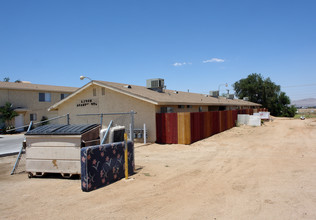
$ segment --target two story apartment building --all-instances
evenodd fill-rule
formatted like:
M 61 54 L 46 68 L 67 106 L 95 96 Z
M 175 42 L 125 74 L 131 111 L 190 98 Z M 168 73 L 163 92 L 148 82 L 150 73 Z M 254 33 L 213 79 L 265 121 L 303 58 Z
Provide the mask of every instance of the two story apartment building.
M 58 102 L 77 90 L 79 88 L 73 87 L 56 86 L 48 85 L 44 85 L 21 82 L 18 83 L 14 82 L 0 82 L 0 106 L 4 106 L 6 102 L 11 103 L 14 109 L 20 116 L 15 117 L 15 127 L 19 127 L 30 123 L 30 121 L 38 122 L 44 117 L 51 118 L 57 116 L 56 112 L 49 112 L 47 109 L 52 105 L 57 102 Z

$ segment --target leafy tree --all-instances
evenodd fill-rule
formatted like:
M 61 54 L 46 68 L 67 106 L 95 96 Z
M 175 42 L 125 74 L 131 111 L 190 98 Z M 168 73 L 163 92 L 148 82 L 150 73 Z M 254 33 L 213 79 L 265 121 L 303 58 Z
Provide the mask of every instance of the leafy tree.
M 283 92 L 281 92 L 280 86 L 271 81 L 269 77 L 265 79 L 261 74 L 253 73 L 247 76 L 247 78 L 239 80 L 233 84 L 234 89 L 236 94 L 239 98 L 248 97 L 249 101 L 261 104 L 265 108 L 269 109 L 272 115 L 290 117 L 294 117 L 296 110 L 294 106 L 289 107 L 290 101 L 289 97 Z
M 3 82 L 9 82 L 10 80 L 10 78 L 9 77 L 5 77 L 3 80 Z
M 18 113 L 14 111 L 13 107 L 12 109 L 12 104 L 8 102 L 7 101 L 5 105 L 0 107 L 0 117 L 1 121 L 5 122 L 6 126 L 8 127 L 12 127 L 11 123 L 10 125 L 12 119 L 17 116 L 18 116 Z

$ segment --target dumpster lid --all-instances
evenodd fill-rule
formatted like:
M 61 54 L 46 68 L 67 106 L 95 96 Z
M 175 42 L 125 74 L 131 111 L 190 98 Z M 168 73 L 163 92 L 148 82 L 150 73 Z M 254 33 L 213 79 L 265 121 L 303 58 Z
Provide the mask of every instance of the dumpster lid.
M 80 135 L 90 130 L 99 126 L 98 124 L 88 124 L 68 125 L 62 125 L 58 124 L 60 125 L 44 125 L 36 128 L 26 133 L 25 135 Z

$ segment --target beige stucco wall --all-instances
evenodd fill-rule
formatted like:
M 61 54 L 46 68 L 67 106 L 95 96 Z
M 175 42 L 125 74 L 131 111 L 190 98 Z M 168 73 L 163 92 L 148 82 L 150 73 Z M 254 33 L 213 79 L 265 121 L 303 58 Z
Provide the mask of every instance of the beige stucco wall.
M 100 117 L 96 116 L 76 116 L 79 114 L 107 113 L 128 112 L 132 110 L 137 113 L 134 118 L 135 124 L 135 128 L 143 128 L 143 124 L 145 123 L 148 131 L 148 142 L 156 142 L 155 110 L 155 106 L 147 102 L 139 100 L 130 96 L 121 94 L 105 88 L 105 94 L 102 96 L 102 87 L 95 85 L 91 85 L 86 89 L 67 100 L 58 106 L 58 115 L 62 115 L 70 113 L 70 124 L 95 123 L 100 123 Z M 124 116 L 104 116 L 103 122 L 103 126 L 107 126 L 112 118 L 115 124 L 129 126 L 125 124 L 130 122 L 130 115 Z M 96 96 L 93 96 L 93 89 L 96 89 Z M 94 103 L 97 105 L 91 105 L 90 100 Z M 86 101 L 90 104 L 85 105 Z
M 22 110 L 17 109 L 18 113 L 23 115 L 24 119 L 24 125 L 30 124 L 30 114 L 37 114 L 37 120 L 33 122 L 39 122 L 42 118 L 44 116 L 51 118 L 55 117 L 57 114 L 57 112 L 50 112 L 46 110 L 55 103 L 60 101 L 60 94 L 68 94 L 70 93 L 60 92 L 41 91 L 25 90 L 2 89 L 0 89 L 0 106 L 4 106 L 6 102 L 10 102 L 14 108 L 21 108 Z M 39 102 L 39 92 L 44 93 L 51 93 L 51 102 Z

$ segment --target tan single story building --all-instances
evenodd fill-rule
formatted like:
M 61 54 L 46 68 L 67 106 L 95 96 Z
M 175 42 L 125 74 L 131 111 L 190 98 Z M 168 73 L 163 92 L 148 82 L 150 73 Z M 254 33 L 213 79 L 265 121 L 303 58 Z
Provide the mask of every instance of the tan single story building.
M 73 87 L 56 86 L 48 85 L 34 84 L 27 82 L 0 82 L 0 106 L 4 106 L 6 102 L 12 103 L 14 110 L 20 115 L 16 117 L 14 124 L 16 128 L 22 126 L 29 124 L 31 120 L 32 121 L 37 122 L 41 121 L 43 116 L 50 118 L 57 116 L 57 112 L 50 112 L 46 110 L 53 104 L 65 98 L 79 88 Z
M 175 112 L 192 112 L 230 110 L 234 109 L 253 108 L 258 108 L 262 105 L 242 100 L 230 99 L 219 97 L 212 97 L 208 95 L 164 89 L 164 79 L 155 79 L 153 80 L 147 80 L 147 86 L 140 86 L 94 80 L 91 81 L 64 99 L 51 106 L 48 110 L 52 112 L 58 111 L 57 115 L 64 115 L 70 112 L 71 124 L 93 123 L 97 122 L 95 118 L 83 117 L 79 117 L 80 114 L 95 114 L 106 113 L 129 112 L 132 110 L 136 112 L 135 119 L 135 128 L 142 128 L 145 123 L 148 131 L 148 142 L 156 142 L 156 113 Z

